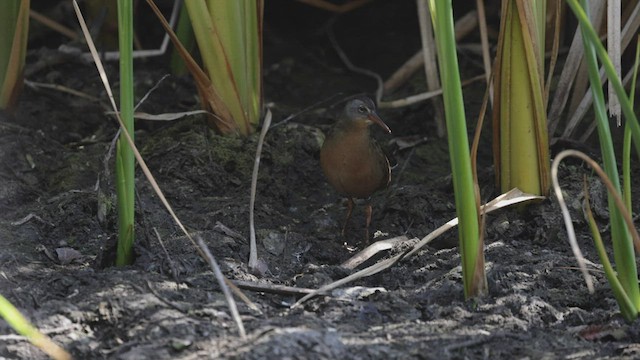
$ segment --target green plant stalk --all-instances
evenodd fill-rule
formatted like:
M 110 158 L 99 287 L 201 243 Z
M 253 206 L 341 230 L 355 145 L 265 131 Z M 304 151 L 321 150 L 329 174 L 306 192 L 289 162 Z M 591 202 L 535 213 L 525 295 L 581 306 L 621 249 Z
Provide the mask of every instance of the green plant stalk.
M 622 163 L 623 189 L 623 198 L 624 198 L 626 207 L 630 211 L 632 210 L 631 175 L 631 155 L 632 135 L 631 130 L 629 125 L 625 122 L 623 141 L 623 147 L 622 151 L 623 159 Z
M 572 9 L 580 21 L 589 79 L 593 96 L 593 106 L 596 119 L 605 172 L 619 193 L 621 193 L 620 182 L 612 139 L 607 117 L 603 90 L 599 78 L 594 39 L 589 36 L 587 28 L 583 23 L 584 18 L 588 22 L 588 15 L 582 11 L 582 7 L 574 1 L 568 0 Z M 615 204 L 611 194 L 609 194 L 608 201 L 611 223 L 611 235 L 613 243 L 614 257 L 618 273 L 618 277 L 626 293 L 636 308 L 640 308 L 640 289 L 638 285 L 638 281 L 633 242 L 620 213 Z M 583 20 L 580 16 L 576 10 L 580 10 L 585 15 Z M 620 97 L 621 103 L 625 101 Z M 626 97 L 624 90 L 622 95 Z
M 625 121 L 623 148 L 623 186 L 624 192 L 623 194 L 627 208 L 630 212 L 632 210 L 631 191 L 631 159 L 631 143 L 632 137 L 631 128 L 628 121 Z M 631 87 L 629 98 L 632 107 L 634 106 L 635 92 L 638 70 L 640 63 L 640 35 L 637 40 L 636 55 L 634 63 Z
M 600 260 L 607 279 L 611 287 L 622 314 L 625 319 L 629 321 L 632 321 L 636 319 L 638 315 L 638 310 L 630 299 L 621 283 L 617 277 L 616 273 L 611 264 L 608 256 L 597 225 L 590 208 L 588 193 L 586 182 L 584 191 L 585 195 L 585 216 L 589 225 Z
M 209 15 L 217 27 L 222 44 L 230 61 L 233 75 L 246 123 L 252 127 L 246 131 L 252 131 L 258 123 L 260 115 L 261 97 L 261 54 L 260 50 L 261 38 L 260 34 L 261 28 L 262 0 L 242 0 L 238 1 L 208 0 Z M 225 5 L 222 10 L 220 5 Z
M 212 0 L 207 0 L 207 5 L 212 22 L 216 29 L 221 43 L 231 68 L 231 74 L 234 81 L 233 85 L 238 95 L 241 108 L 246 111 L 246 92 L 248 88 L 248 78 L 244 72 L 247 68 L 248 59 L 245 53 L 246 37 L 247 29 L 245 25 L 247 21 L 244 6 L 247 1 L 243 0 L 238 1 Z M 217 71 L 208 68 L 210 73 L 216 73 Z M 249 114 L 243 113 L 243 118 Z M 225 4 L 221 8 L 221 2 Z
M 484 261 L 479 231 L 479 223 L 471 164 L 465 114 L 457 59 L 453 20 L 453 13 L 450 0 L 430 0 L 430 8 L 432 16 L 439 60 L 440 73 L 442 78 L 444 102 L 448 135 L 448 142 L 451 161 L 456 209 L 459 220 L 459 235 L 464 291 L 466 298 L 486 294 L 486 277 L 483 266 L 478 266 L 479 262 L 483 265 Z
M 116 189 L 118 200 L 118 241 L 116 263 L 117 267 L 131 264 L 133 260 L 135 198 L 135 156 L 125 137 L 121 134 L 116 146 Z M 120 116 L 130 135 L 134 137 L 134 122 L 133 118 L 134 100 L 133 69 L 133 0 L 118 0 L 118 19 L 120 62 Z
M 501 156 L 503 160 L 501 168 L 507 171 L 501 178 L 501 188 L 503 193 L 516 186 L 526 193 L 540 194 L 540 181 L 535 164 L 539 161 L 537 154 L 533 127 L 535 119 L 533 108 L 530 79 L 528 72 L 527 60 L 520 20 L 513 0 L 508 2 L 511 8 L 506 19 L 507 25 L 503 57 L 503 72 L 501 84 L 501 96 L 503 96 L 501 103 Z
M 0 109 L 12 108 L 17 99 L 17 96 L 22 85 L 22 79 L 25 61 L 26 51 L 28 36 L 29 12 L 30 0 L 7 0 L 0 3 Z
M 544 1 L 531 3 L 511 0 L 505 2 L 503 33 L 503 40 L 500 46 L 500 57 L 499 96 L 495 96 L 499 103 L 499 131 L 500 153 L 499 175 L 502 192 L 506 192 L 515 186 L 526 192 L 545 196 L 549 190 L 549 158 L 546 116 L 544 106 L 542 77 L 541 72 L 543 68 L 544 32 L 544 8 L 541 15 L 536 12 Z M 534 14 L 533 19 L 543 23 L 530 25 L 527 20 L 521 17 L 527 7 Z
M 26 337 L 33 345 L 39 348 L 54 359 L 64 360 L 71 359 L 71 356 L 48 337 L 40 332 L 4 297 L 0 294 L 0 317 L 2 318 L 19 334 Z
M 253 132 L 259 121 L 261 106 L 261 59 L 256 55 L 261 55 L 261 38 L 262 0 L 240 0 L 236 1 L 204 0 L 194 0 L 185 2 L 190 16 L 196 38 L 203 60 L 204 66 L 216 90 L 227 106 L 241 134 L 247 135 Z

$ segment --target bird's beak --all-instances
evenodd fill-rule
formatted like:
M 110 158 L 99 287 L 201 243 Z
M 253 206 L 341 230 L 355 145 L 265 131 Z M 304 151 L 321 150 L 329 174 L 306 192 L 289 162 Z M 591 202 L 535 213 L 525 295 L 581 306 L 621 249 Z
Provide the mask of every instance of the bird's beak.
M 368 116 L 368 119 L 373 122 L 380 126 L 383 129 L 389 134 L 391 133 L 391 130 L 375 112 L 371 112 Z

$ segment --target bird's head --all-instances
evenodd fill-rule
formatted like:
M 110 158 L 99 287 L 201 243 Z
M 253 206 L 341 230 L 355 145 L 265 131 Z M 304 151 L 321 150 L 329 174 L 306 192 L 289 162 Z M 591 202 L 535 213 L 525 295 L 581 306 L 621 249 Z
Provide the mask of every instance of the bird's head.
M 380 126 L 386 133 L 391 133 L 390 129 L 377 114 L 376 111 L 375 105 L 371 99 L 367 97 L 357 97 L 348 101 L 345 107 L 344 116 L 347 121 L 362 124 L 368 126 L 374 123 Z

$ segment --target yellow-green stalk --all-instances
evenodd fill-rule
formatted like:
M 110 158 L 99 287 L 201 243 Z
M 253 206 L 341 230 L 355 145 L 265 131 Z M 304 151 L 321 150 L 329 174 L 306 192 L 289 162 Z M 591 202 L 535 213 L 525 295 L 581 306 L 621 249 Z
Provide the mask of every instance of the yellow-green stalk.
M 502 4 L 501 29 L 495 68 L 494 122 L 494 159 L 496 174 L 503 193 L 515 187 L 525 192 L 538 195 L 548 195 L 550 183 L 548 138 L 544 94 L 544 36 L 546 0 L 523 1 L 517 0 L 504 0 Z
M 247 135 L 254 131 L 260 119 L 262 95 L 262 28 L 263 0 L 191 0 L 185 2 L 207 74 L 216 90 L 229 110 L 240 134 Z

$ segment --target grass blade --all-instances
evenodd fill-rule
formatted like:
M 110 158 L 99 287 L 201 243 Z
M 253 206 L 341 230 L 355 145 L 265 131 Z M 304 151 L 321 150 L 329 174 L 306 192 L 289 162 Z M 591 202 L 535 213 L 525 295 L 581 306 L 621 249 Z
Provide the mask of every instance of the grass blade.
M 121 132 L 116 149 L 116 186 L 118 202 L 118 229 L 119 233 L 117 250 L 116 265 L 121 267 L 133 263 L 133 245 L 135 237 L 134 225 L 135 209 L 135 157 L 132 150 Z M 120 68 L 120 115 L 127 130 L 133 141 L 134 131 L 134 120 L 133 116 L 134 104 L 133 63 L 133 0 L 118 0 L 118 31 L 120 58 L 119 62 Z
M 18 333 L 24 336 L 35 346 L 39 348 L 48 355 L 57 360 L 68 360 L 72 359 L 70 354 L 54 342 L 47 336 L 38 331 L 7 299 L 0 295 L 0 316 Z
M 583 207 L 583 211 L 589 225 L 599 257 L 605 273 L 605 275 L 611 287 L 620 309 L 623 316 L 626 319 L 630 321 L 636 319 L 638 315 L 638 311 L 627 295 L 622 285 L 618 279 L 609 259 L 596 222 L 590 207 L 589 198 L 589 193 L 587 185 L 586 176 L 585 178 L 583 190 L 585 197 Z
M 611 223 L 611 236 L 613 241 L 614 257 L 618 272 L 618 277 L 627 294 L 636 307 L 640 309 L 640 289 L 638 285 L 638 276 L 632 239 L 620 211 L 615 205 L 614 198 L 621 194 L 620 182 L 611 133 L 605 106 L 604 93 L 600 81 L 596 53 L 601 52 L 597 55 L 603 63 L 606 72 L 621 102 L 627 122 L 632 126 L 638 127 L 637 136 L 633 136 L 637 146 L 640 139 L 640 129 L 632 110 L 630 117 L 628 113 L 630 105 L 620 81 L 616 75 L 613 66 L 591 26 L 588 15 L 580 4 L 573 0 L 568 0 L 569 5 L 580 22 L 585 52 L 585 57 L 593 98 L 593 107 L 598 126 L 597 127 L 605 172 L 613 185 L 613 189 L 609 191 L 608 201 Z
M 635 227 L 630 213 L 626 208 L 624 201 L 616 189 L 616 186 L 601 167 L 593 160 L 582 152 L 575 150 L 564 150 L 555 157 L 552 167 L 552 179 L 555 194 L 560 204 L 562 210 L 566 228 L 574 253 L 587 282 L 590 292 L 593 292 L 591 282 L 591 278 L 586 269 L 583 258 L 577 243 L 572 222 L 559 185 L 557 176 L 559 164 L 563 159 L 569 156 L 575 157 L 581 159 L 591 167 L 600 178 L 606 187 L 609 193 L 609 200 L 614 204 L 609 209 L 610 213 L 616 209 L 630 237 L 629 242 L 632 243 L 631 255 L 633 256 L 633 247 L 640 252 L 640 235 Z M 640 309 L 635 303 L 633 286 L 629 290 L 628 285 L 624 283 L 625 278 L 620 276 L 622 271 L 628 270 L 620 267 L 623 265 L 616 263 L 618 268 L 617 279 L 626 295 L 635 309 L 633 319 L 637 316 L 638 309 Z M 613 238 L 613 222 L 612 225 L 612 239 L 614 242 L 614 257 L 615 255 L 615 242 L 617 240 Z M 620 302 L 621 309 L 626 305 Z
M 473 179 L 466 122 L 456 50 L 456 46 L 453 21 L 453 13 L 451 1 L 447 0 L 430 0 L 430 6 L 436 39 L 443 90 L 449 150 L 451 159 L 456 210 L 460 220 L 459 231 L 459 236 L 465 298 L 482 295 L 487 292 L 486 276 L 484 272 L 484 258 L 482 250 L 483 245 L 480 239 L 479 219 L 475 186 Z M 482 271 L 478 275 L 475 271 Z

